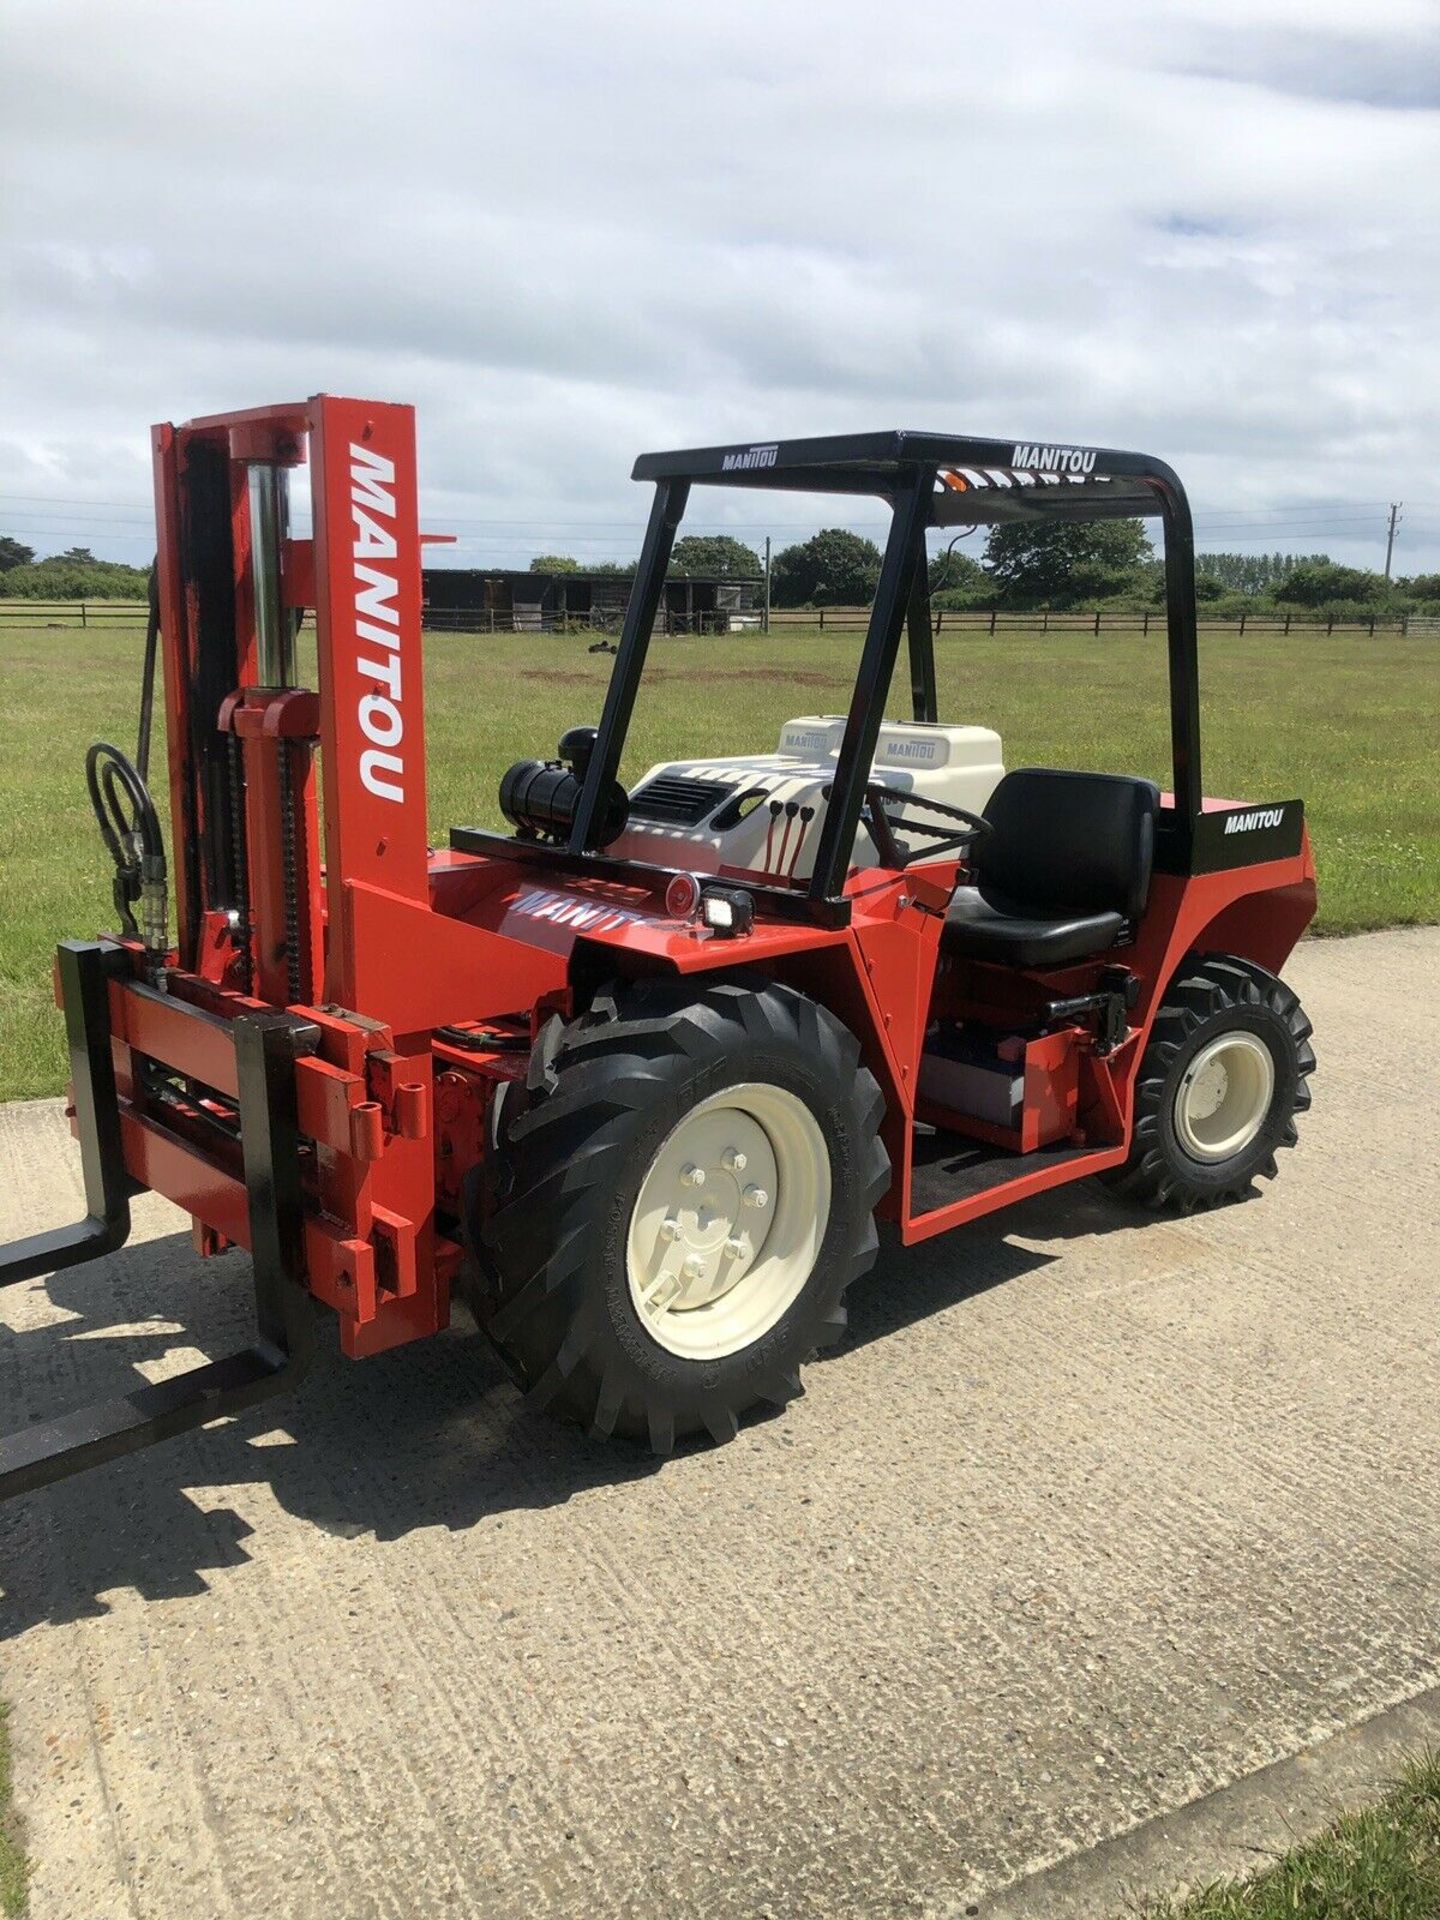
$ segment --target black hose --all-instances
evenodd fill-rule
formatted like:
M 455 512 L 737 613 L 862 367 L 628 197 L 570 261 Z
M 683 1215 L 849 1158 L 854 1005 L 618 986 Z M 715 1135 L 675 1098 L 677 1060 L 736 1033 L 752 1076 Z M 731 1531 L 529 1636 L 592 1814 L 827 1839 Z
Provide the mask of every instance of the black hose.
M 164 922 L 167 869 L 161 826 L 149 790 L 133 762 L 110 742 L 96 741 L 86 755 L 86 778 L 90 801 L 105 845 L 115 865 L 114 900 L 125 932 L 134 938 L 140 934 L 133 910 L 136 900 L 145 900 L 145 939 L 152 950 L 163 952 L 166 943 Z
M 459 1050 L 478 1052 L 531 1051 L 533 1043 L 529 1032 L 498 1032 L 481 1028 L 466 1028 L 450 1025 L 434 1030 L 433 1038 Z
M 963 529 L 950 540 L 943 553 L 944 570 L 937 581 L 930 588 L 931 595 L 944 590 L 948 582 L 954 549 L 959 540 L 971 536 L 979 529 L 975 526 Z
M 120 833 L 140 833 L 143 852 L 150 857 L 163 858 L 163 840 L 157 812 L 147 786 L 134 763 L 117 746 L 102 740 L 94 743 L 87 753 L 86 768 L 91 800 L 109 845 L 109 840 L 96 781 L 103 778 L 106 796 L 113 810 L 112 817 Z M 134 812 L 128 819 L 121 809 L 115 790 L 117 782 L 124 790 Z M 99 772 L 103 760 L 103 775 Z
M 160 629 L 160 611 L 157 555 L 150 568 L 148 579 L 148 606 L 137 750 L 135 765 L 142 783 L 147 782 L 152 729 L 156 670 Z

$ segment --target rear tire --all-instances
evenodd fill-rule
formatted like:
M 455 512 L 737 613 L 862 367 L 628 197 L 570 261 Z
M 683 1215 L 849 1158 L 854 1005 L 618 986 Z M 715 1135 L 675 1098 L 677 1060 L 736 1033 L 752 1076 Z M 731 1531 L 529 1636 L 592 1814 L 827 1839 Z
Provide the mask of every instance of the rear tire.
M 1234 956 L 1208 955 L 1184 966 L 1157 1013 L 1137 1079 L 1131 1154 L 1124 1166 L 1103 1177 L 1123 1195 L 1153 1207 L 1188 1212 L 1234 1200 L 1248 1191 L 1256 1177 L 1274 1178 L 1277 1150 L 1297 1144 L 1296 1115 L 1310 1108 L 1309 1078 L 1315 1068 L 1311 1025 L 1294 993 L 1282 981 L 1254 963 Z
M 601 1435 L 641 1440 L 661 1455 L 692 1433 L 727 1441 L 757 1403 L 784 1404 L 800 1392 L 799 1368 L 814 1351 L 838 1341 L 846 1324 L 843 1294 L 876 1257 L 873 1210 L 889 1183 L 889 1161 L 878 1134 L 885 1104 L 852 1036 L 828 1010 L 786 986 L 736 979 L 701 985 L 666 979 L 627 984 L 570 1026 L 503 1107 L 487 1217 L 470 1222 L 483 1261 L 476 1316 L 530 1400 Z

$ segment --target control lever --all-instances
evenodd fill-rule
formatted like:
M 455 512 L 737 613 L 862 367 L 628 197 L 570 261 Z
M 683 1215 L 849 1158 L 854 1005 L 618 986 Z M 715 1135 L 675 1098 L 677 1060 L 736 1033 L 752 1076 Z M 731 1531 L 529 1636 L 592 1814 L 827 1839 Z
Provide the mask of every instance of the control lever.
M 1046 1025 L 1053 1025 L 1098 1013 L 1100 1018 L 1095 1052 L 1103 1057 L 1116 1049 L 1124 1039 L 1128 1028 L 1127 1016 L 1137 1003 L 1141 986 L 1140 977 L 1121 965 L 1102 968 L 1094 993 L 1048 1001 L 1045 1011 Z

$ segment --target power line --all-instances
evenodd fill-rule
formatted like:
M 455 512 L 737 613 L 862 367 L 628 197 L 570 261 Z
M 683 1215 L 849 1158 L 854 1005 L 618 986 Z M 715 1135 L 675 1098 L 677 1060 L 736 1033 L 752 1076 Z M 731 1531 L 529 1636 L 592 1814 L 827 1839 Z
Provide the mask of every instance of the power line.
M 1195 521 L 1222 520 L 1317 518 L 1350 517 L 1369 508 L 1386 507 L 1387 501 L 1350 501 L 1332 504 L 1293 502 L 1287 505 L 1252 509 L 1228 508 L 1195 512 Z M 447 514 L 455 523 L 487 527 L 527 527 L 592 528 L 604 530 L 628 529 L 637 523 L 634 517 L 611 519 L 557 519 L 542 515 L 515 518 L 461 514 Z M 78 496 L 37 496 L 0 492 L 0 502 L 21 502 L 28 506 L 116 510 L 119 518 L 149 521 L 149 511 L 132 501 L 123 502 Z M 810 525 L 810 521 L 785 522 L 767 519 L 754 522 L 724 521 L 698 522 L 694 524 L 735 526 L 761 531 L 770 526 L 792 531 Z M 1418 502 L 1414 505 L 1440 507 L 1440 502 Z M 446 513 L 442 506 L 433 511 Z
M 607 556 L 638 539 L 639 523 L 635 517 L 611 519 L 534 516 L 519 518 L 451 513 L 439 506 L 423 511 L 424 524 L 458 535 L 452 546 L 469 562 L 501 566 L 549 547 L 573 548 L 580 558 Z M 1402 502 L 1335 502 L 1310 506 L 1295 504 L 1261 508 L 1221 508 L 1195 514 L 1196 540 L 1213 550 L 1226 542 L 1245 549 L 1284 547 L 1294 542 L 1332 539 L 1348 544 L 1370 534 L 1375 523 L 1367 509 L 1388 509 L 1385 578 L 1391 578 L 1397 530 L 1405 519 Z M 131 503 L 78 497 L 0 493 L 0 517 L 11 531 L 39 541 L 117 541 L 133 546 L 146 543 L 153 522 L 148 511 Z M 812 535 L 825 517 L 820 513 L 804 521 L 687 519 L 688 533 L 758 539 Z M 1440 536 L 1440 502 L 1412 502 L 1408 523 L 1424 542 Z M 887 522 L 839 517 L 852 530 L 883 538 Z M 308 500 L 297 499 L 297 534 L 304 536 Z
M 1374 520 L 1367 517 L 1325 522 L 1281 523 L 1265 528 L 1255 528 L 1226 522 L 1200 523 L 1196 530 L 1208 534 L 1237 533 L 1247 538 L 1262 539 L 1275 537 L 1330 533 L 1343 533 L 1350 529 L 1373 529 Z
M 638 522 L 571 522 L 540 519 L 525 522 L 491 521 L 428 512 L 423 518 L 463 532 L 465 539 L 493 538 L 509 542 L 562 538 L 574 544 L 600 544 L 623 532 L 638 537 Z M 1207 536 L 1231 532 L 1253 539 L 1283 538 L 1372 527 L 1373 519 L 1348 515 L 1277 520 L 1260 525 L 1229 519 L 1197 517 L 1196 531 Z M 151 522 L 148 516 L 133 517 L 62 515 L 54 525 L 45 516 L 26 511 L 4 513 L 6 524 L 20 526 L 38 534 L 55 535 L 77 530 L 112 531 L 137 538 L 149 532 Z M 690 531 L 710 535 L 786 532 L 807 533 L 815 530 L 817 521 L 748 523 L 695 520 L 686 523 Z M 1427 515 L 1414 519 L 1414 526 L 1432 528 L 1440 524 Z M 864 523 L 881 530 L 884 522 Z

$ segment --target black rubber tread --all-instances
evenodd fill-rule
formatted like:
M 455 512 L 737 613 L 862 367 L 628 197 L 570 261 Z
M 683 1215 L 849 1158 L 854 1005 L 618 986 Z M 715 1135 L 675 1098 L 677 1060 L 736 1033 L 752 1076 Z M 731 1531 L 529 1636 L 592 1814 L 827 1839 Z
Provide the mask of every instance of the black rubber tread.
M 874 1209 L 890 1182 L 890 1164 L 879 1134 L 885 1102 L 852 1034 L 827 1009 L 788 987 L 740 976 L 703 982 L 649 979 L 607 992 L 561 1033 L 543 1069 L 506 1097 L 494 1170 L 470 1227 L 482 1275 L 473 1298 L 477 1318 L 531 1402 L 582 1425 L 595 1435 L 635 1438 L 662 1455 L 691 1433 L 730 1440 L 746 1412 L 762 1403 L 782 1406 L 801 1392 L 799 1368 L 816 1350 L 838 1342 L 846 1327 L 844 1292 L 877 1255 Z M 741 1353 L 706 1363 L 682 1359 L 658 1346 L 640 1324 L 629 1296 L 623 1249 L 634 1199 L 657 1146 L 691 1105 L 726 1086 L 747 1080 L 773 1080 L 804 1098 L 821 1125 L 831 1153 L 832 1212 L 814 1271 L 796 1301 L 771 1331 Z
M 1119 1194 L 1151 1207 L 1188 1213 L 1243 1197 L 1257 1177 L 1273 1178 L 1277 1171 L 1276 1151 L 1298 1144 L 1295 1116 L 1311 1105 L 1309 1081 L 1317 1062 L 1310 1041 L 1313 1029 L 1296 995 L 1282 980 L 1254 962 L 1227 954 L 1193 955 L 1177 973 L 1157 1013 L 1141 1064 L 1136 1088 L 1131 1155 L 1125 1164 L 1103 1177 Z M 1186 1156 L 1169 1123 L 1174 1090 L 1191 1055 L 1226 1026 L 1244 1027 L 1265 1037 L 1276 1063 L 1276 1088 L 1267 1122 L 1250 1146 L 1227 1161 L 1206 1165 Z

